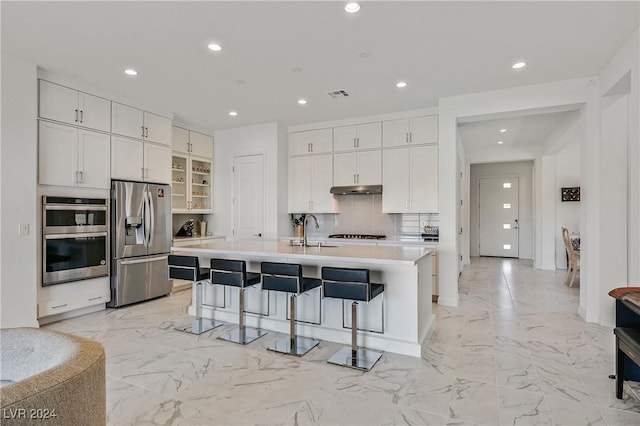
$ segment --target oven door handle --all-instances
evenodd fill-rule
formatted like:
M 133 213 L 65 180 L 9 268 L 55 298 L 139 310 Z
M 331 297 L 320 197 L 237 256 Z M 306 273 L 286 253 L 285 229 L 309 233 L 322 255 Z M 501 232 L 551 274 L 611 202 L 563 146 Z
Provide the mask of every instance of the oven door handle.
M 108 232 L 95 232 L 93 233 L 79 233 L 57 234 L 45 234 L 44 237 L 46 239 L 68 239 L 77 238 L 100 237 L 106 237 Z
M 53 210 L 58 211 L 63 210 L 80 211 L 78 210 L 87 211 L 106 211 L 108 206 L 98 205 L 45 205 L 45 210 Z

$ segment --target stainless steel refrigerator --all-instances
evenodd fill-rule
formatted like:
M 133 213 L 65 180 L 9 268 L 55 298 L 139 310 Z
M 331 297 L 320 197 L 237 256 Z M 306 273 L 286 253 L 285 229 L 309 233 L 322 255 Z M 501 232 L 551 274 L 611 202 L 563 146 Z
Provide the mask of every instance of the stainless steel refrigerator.
M 171 245 L 171 189 L 169 185 L 122 181 L 112 181 L 111 198 L 111 299 L 108 307 L 118 307 L 154 298 L 171 293 L 172 284 L 168 277 L 168 256 Z

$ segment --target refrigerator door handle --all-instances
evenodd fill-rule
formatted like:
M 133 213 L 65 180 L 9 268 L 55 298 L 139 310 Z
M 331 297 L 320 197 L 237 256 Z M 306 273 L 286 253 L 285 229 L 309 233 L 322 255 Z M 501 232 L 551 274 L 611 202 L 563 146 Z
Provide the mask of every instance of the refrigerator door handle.
M 148 192 L 145 191 L 143 194 L 143 200 L 144 222 L 144 232 L 145 236 L 144 237 L 145 245 L 148 247 L 150 241 L 151 225 L 151 218 L 149 201 Z
M 152 193 L 150 191 L 146 193 L 147 200 L 149 208 L 149 217 L 150 221 L 149 228 L 150 229 L 148 237 L 147 244 L 148 246 L 151 245 L 152 234 L 153 235 L 155 231 L 155 209 L 152 197 Z

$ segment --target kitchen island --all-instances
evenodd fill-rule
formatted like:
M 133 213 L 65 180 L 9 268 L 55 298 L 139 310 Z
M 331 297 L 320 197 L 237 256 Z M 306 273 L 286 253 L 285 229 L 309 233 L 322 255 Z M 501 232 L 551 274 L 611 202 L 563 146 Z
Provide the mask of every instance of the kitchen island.
M 262 261 L 294 263 L 302 264 L 305 277 L 320 277 L 322 266 L 354 268 L 365 268 L 371 270 L 371 281 L 385 284 L 384 297 L 378 297 L 368 304 L 360 302 L 358 323 L 361 330 L 358 336 L 358 344 L 370 348 L 414 356 L 420 356 L 421 344 L 433 328 L 435 321 L 431 304 L 431 250 L 421 247 L 346 245 L 342 246 L 302 247 L 275 241 L 217 241 L 212 243 L 175 247 L 171 250 L 177 254 L 189 254 L 199 256 L 203 267 L 208 265 L 208 259 L 215 258 L 247 260 L 247 271 L 259 272 Z M 297 331 L 299 335 L 346 344 L 350 344 L 350 303 L 334 299 L 320 299 L 320 289 L 316 289 L 297 298 Z M 257 286 L 245 292 L 246 325 L 284 333 L 288 333 L 287 305 L 288 299 L 284 293 L 264 292 Z M 237 323 L 238 313 L 237 288 L 207 285 L 204 300 L 203 316 L 233 323 Z M 193 301 L 188 311 L 191 315 L 195 314 Z

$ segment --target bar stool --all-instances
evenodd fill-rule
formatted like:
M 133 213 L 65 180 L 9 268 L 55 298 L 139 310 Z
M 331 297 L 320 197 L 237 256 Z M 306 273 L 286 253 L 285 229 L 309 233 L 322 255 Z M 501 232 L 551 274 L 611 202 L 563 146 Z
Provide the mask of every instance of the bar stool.
M 194 256 L 175 255 L 171 254 L 168 258 L 169 278 L 192 281 L 192 286 L 195 291 L 196 300 L 195 305 L 195 318 L 189 325 L 176 327 L 175 330 L 181 331 L 198 335 L 222 325 L 222 323 L 206 318 L 202 318 L 203 283 L 209 279 L 209 269 L 206 268 L 200 269 L 198 257 Z
M 296 299 L 298 295 L 314 289 L 321 286 L 321 279 L 303 277 L 302 272 L 302 265 L 285 263 L 261 262 L 262 285 L 262 289 L 272 291 L 290 293 L 289 303 L 290 327 L 290 333 L 289 338 L 278 341 L 266 349 L 273 351 L 298 356 L 302 356 L 318 344 L 318 340 L 296 335 Z
M 241 344 L 247 344 L 268 333 L 260 329 L 244 326 L 244 288 L 261 283 L 260 274 L 248 272 L 246 270 L 246 262 L 241 260 L 211 259 L 210 264 L 210 275 L 211 283 L 226 286 L 239 287 L 239 326 L 230 332 L 218 337 L 219 339 Z
M 379 295 L 384 293 L 384 285 L 370 282 L 368 269 L 358 269 L 344 268 L 322 267 L 323 298 L 333 298 L 345 300 L 352 300 L 352 318 L 351 322 L 352 338 L 351 347 L 343 348 L 332 356 L 327 362 L 365 371 L 369 371 L 382 356 L 382 352 L 357 347 L 357 301 L 369 302 Z

